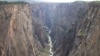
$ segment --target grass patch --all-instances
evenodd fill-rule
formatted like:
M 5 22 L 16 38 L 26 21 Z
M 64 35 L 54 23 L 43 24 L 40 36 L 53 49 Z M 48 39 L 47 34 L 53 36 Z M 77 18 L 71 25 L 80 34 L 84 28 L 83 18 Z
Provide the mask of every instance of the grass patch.
M 42 56 L 49 56 L 50 54 L 49 49 L 50 51 L 50 46 L 48 45 L 47 44 L 45 49 L 44 47 L 44 50 L 39 54 Z
M 81 29 L 80 29 L 77 35 L 80 36 L 86 36 L 86 33 Z

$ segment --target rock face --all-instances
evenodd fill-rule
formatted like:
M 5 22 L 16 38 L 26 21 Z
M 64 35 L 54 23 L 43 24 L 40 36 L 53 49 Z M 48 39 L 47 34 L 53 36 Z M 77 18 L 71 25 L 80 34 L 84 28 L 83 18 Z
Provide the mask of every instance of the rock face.
M 79 23 L 76 23 L 80 20 L 83 20 L 80 18 L 85 16 L 84 15 L 87 9 L 87 5 L 89 4 L 82 2 L 77 2 L 73 3 L 67 3 L 63 4 L 62 2 L 62 4 L 58 4 L 55 9 L 54 13 L 55 13 L 53 17 L 50 19 L 54 19 L 51 21 L 53 22 L 52 25 L 51 31 L 51 35 L 53 42 L 53 46 L 54 56 L 68 56 L 72 49 L 74 44 L 74 41 L 76 37 L 77 29 L 77 24 Z
M 99 33 L 100 29 L 100 21 L 99 17 L 100 11 L 100 7 L 99 9 L 100 4 L 96 2 L 92 2 L 94 3 L 90 3 L 86 14 L 85 15 L 82 21 L 81 22 L 81 23 L 76 34 L 75 42 L 76 44 L 79 42 L 77 42 L 79 38 L 80 40 L 78 41 L 80 41 L 76 48 L 77 49 L 73 48 L 76 50 L 73 50 L 74 51 L 70 53 L 69 56 L 100 56 L 100 42 L 99 44 L 100 36 L 100 31 Z
M 32 22 L 33 27 L 33 31 L 35 39 L 35 45 L 36 49 L 35 47 L 36 56 L 45 56 L 43 55 L 48 56 L 48 51 L 44 51 L 47 50 L 48 50 L 47 43 L 48 45 L 48 41 L 46 29 L 47 26 L 45 24 L 45 17 L 46 17 L 44 8 L 41 8 L 46 6 L 47 5 L 43 4 L 42 5 L 38 3 L 35 3 L 31 5 L 32 9 L 32 17 L 33 19 L 32 20 L 33 24 Z
M 31 7 L 27 4 L 23 4 L 15 5 L 10 4 L 8 5 L 0 5 L 0 56 L 35 56 L 34 49 L 34 41 L 32 29 L 32 17 L 30 13 L 31 13 L 30 8 Z
M 100 22 L 99 24 L 100 20 L 99 17 L 100 11 L 99 13 L 100 7 L 99 9 L 100 4 L 96 2 L 86 3 L 80 2 L 76 3 L 78 2 L 74 3 L 64 4 L 59 4 L 56 8 L 54 14 L 55 12 L 53 19 L 52 17 L 53 21 L 53 25 L 51 29 L 52 29 L 51 34 L 51 36 L 53 40 L 53 46 L 54 56 L 99 56 L 100 54 L 99 55 L 100 49 L 99 47 L 100 43 L 99 45 L 100 31 L 99 33 L 100 29 Z
M 54 56 L 100 56 L 100 40 L 100 21 L 99 17 L 100 11 L 100 4 L 97 2 L 85 3 L 87 2 L 76 2 L 72 3 L 43 3 L 25 4 L 6 4 L 0 5 L 0 56 L 48 56 L 48 48 L 49 50 L 47 43 L 48 45 L 47 30 L 48 28 L 51 32 L 50 36 L 52 37 L 53 49 Z
M 48 42 L 48 40 L 47 35 L 45 30 L 46 30 L 44 25 L 43 18 L 43 14 L 42 7 L 39 7 L 41 6 L 37 4 L 31 5 L 24 3 L 26 4 L 21 3 L 23 4 L 10 4 L 0 5 L 0 56 L 40 56 L 45 48 L 46 48 L 46 46 Z
M 43 19 L 44 15 L 41 13 L 44 13 L 45 10 L 42 9 L 42 5 L 41 7 L 39 3 L 38 5 L 38 3 L 33 5 L 25 3 L 17 3 L 19 4 L 15 3 L 17 4 L 11 3 L 12 4 L 8 3 L 10 4 L 4 4 L 2 5 L 1 3 L 0 8 L 0 56 L 40 56 L 41 54 L 45 54 L 44 49 L 45 49 L 49 50 L 48 49 L 46 45 L 48 44 L 48 40 L 47 35 L 45 29 L 46 31 L 46 26 L 44 25 L 45 23 Z

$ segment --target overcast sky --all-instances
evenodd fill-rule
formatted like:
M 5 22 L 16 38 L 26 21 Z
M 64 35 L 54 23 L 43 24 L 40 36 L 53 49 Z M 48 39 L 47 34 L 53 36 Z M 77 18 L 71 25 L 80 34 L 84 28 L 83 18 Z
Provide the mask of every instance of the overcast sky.
M 1 1 L 29 1 L 27 2 L 31 1 L 32 3 L 32 1 L 43 2 L 68 2 L 81 1 L 94 1 L 92 0 L 0 0 Z

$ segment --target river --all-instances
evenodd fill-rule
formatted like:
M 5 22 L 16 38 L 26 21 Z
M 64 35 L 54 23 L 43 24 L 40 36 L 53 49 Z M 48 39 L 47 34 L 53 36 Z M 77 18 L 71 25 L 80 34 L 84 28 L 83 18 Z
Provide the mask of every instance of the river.
M 48 56 L 53 56 L 52 45 L 52 41 L 50 35 L 51 31 L 49 29 L 48 34 L 49 32 L 48 36 L 50 49 L 49 48 L 50 55 Z

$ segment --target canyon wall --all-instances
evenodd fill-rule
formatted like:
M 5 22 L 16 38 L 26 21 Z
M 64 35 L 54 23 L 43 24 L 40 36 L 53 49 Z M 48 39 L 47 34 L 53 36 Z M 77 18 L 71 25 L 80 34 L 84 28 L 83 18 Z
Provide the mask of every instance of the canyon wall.
M 74 41 L 76 37 L 77 30 L 77 26 L 80 24 L 80 20 L 84 20 L 81 18 L 84 17 L 85 14 L 87 10 L 88 4 L 89 3 L 81 2 L 75 2 L 73 3 L 66 3 L 56 4 L 56 5 L 55 9 L 51 10 L 54 12 L 51 14 L 55 15 L 51 18 L 52 25 L 51 30 L 51 35 L 53 43 L 53 48 L 54 56 L 68 56 L 72 49 L 73 49 Z
M 53 45 L 53 50 L 52 50 L 54 54 L 53 56 L 100 56 L 100 42 L 99 44 L 100 36 L 100 21 L 99 17 L 100 11 L 100 6 L 99 2 L 74 2 L 72 3 L 37 3 L 29 4 L 25 3 L 21 4 L 0 4 L 0 56 L 50 56 L 48 55 L 49 53 L 48 40 L 47 35 L 48 29 L 51 30 L 51 34 L 50 35 L 52 39 Z
M 32 19 L 30 7 L 28 4 L 6 4 L 4 5 L 0 5 L 0 56 L 35 56 L 34 41 L 32 29 Z
M 53 23 L 51 30 L 51 35 L 53 43 L 53 46 L 54 56 L 99 56 L 100 50 L 99 46 L 100 32 L 99 33 L 100 29 L 100 22 L 99 24 L 100 20 L 99 17 L 100 11 L 99 13 L 100 6 L 99 2 L 93 2 L 89 3 L 81 2 L 73 2 L 75 3 L 71 3 L 59 4 L 57 5 L 53 12 L 54 12 L 53 16 L 54 15 L 51 19 L 51 20 Z
M 37 4 L 29 4 L 25 2 L 26 3 L 22 2 L 18 3 L 19 2 L 11 3 L 6 3 L 8 2 L 0 4 L 0 56 L 45 56 L 43 55 L 47 56 L 49 52 L 49 50 L 48 52 L 49 48 L 47 44 L 48 44 L 48 41 L 46 29 L 47 27 L 43 24 L 45 24 L 44 20 L 43 16 L 44 17 L 43 13 L 45 13 L 42 11 L 45 11 L 41 8 L 43 7 L 39 5 L 41 4 L 35 3 Z
M 47 5 L 39 3 L 33 3 L 35 4 L 31 4 L 32 14 L 32 20 L 33 30 L 35 38 L 35 45 L 36 49 L 35 47 L 36 51 L 34 52 L 36 52 L 36 56 L 48 56 L 49 52 L 48 39 L 46 29 L 47 31 L 47 26 L 45 24 L 45 17 L 47 16 L 46 13 L 45 9 L 46 11 L 46 9 L 42 7 L 46 7 Z
M 75 44 L 79 43 L 80 44 L 76 45 L 76 48 L 73 48 L 72 52 L 68 55 L 71 56 L 100 56 L 100 40 L 99 42 L 100 38 L 100 31 L 99 33 L 100 29 L 100 19 L 99 14 L 100 16 L 100 6 L 99 2 L 93 2 L 91 3 L 90 3 L 87 11 L 83 19 L 80 24 L 80 25 L 77 30 L 76 37 L 74 43 L 77 43 Z M 79 41 L 81 42 L 76 42 Z M 81 40 L 78 40 L 79 39 Z

